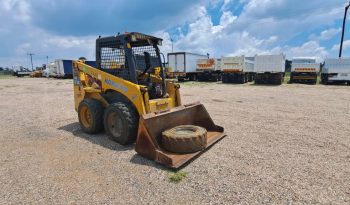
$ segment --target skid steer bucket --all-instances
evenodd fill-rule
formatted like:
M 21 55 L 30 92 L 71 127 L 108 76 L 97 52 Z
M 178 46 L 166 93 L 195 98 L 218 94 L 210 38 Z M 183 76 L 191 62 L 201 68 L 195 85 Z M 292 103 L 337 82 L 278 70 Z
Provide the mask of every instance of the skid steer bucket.
M 168 129 L 181 125 L 193 125 L 202 127 L 207 130 L 207 144 L 206 149 L 221 139 L 225 136 L 223 128 L 214 124 L 214 123 L 204 106 L 198 103 L 188 105 L 180 106 L 164 112 L 158 113 L 152 113 L 146 114 L 140 117 L 138 133 L 135 149 L 138 154 L 152 160 L 171 168 L 178 168 L 202 152 L 202 151 L 186 154 L 181 154 L 169 152 L 162 148 L 161 140 L 162 132 Z

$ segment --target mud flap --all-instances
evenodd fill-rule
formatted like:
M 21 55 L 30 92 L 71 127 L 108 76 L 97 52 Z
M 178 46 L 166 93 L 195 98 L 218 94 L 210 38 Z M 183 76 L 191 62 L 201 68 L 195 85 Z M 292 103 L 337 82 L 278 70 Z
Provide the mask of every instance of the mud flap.
M 215 125 L 209 114 L 203 105 L 198 103 L 186 105 L 177 107 L 170 110 L 158 113 L 152 113 L 146 114 L 140 117 L 139 124 L 138 134 L 135 148 L 136 152 L 142 156 L 155 161 L 171 168 L 178 168 L 180 167 L 203 151 L 187 154 L 180 154 L 169 152 L 163 149 L 161 143 L 161 136 L 163 131 L 181 125 L 193 125 L 203 127 L 207 130 L 207 145 L 206 149 L 213 145 L 225 136 L 223 127 Z

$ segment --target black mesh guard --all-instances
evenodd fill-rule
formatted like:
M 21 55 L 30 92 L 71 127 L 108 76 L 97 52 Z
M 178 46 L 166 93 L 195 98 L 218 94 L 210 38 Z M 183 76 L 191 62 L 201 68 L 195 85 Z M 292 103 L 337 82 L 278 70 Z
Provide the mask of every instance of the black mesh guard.
M 132 49 L 132 53 L 135 60 L 136 68 L 137 70 L 142 72 L 144 71 L 146 67 L 145 58 L 144 52 L 148 52 L 150 54 L 151 58 L 151 68 L 148 72 L 152 72 L 155 67 L 160 67 L 159 56 L 158 58 L 156 50 L 153 46 L 149 45 L 151 46 L 145 46 L 133 47 Z
M 101 62 L 100 69 L 101 69 L 109 73 L 127 80 L 131 80 L 130 77 L 130 71 L 128 67 L 127 59 L 125 55 L 125 51 L 123 45 L 119 42 L 116 40 L 114 41 L 104 42 L 100 44 L 100 64 Z
M 101 42 L 99 46 L 100 50 L 99 49 L 100 55 L 100 69 L 104 70 L 104 71 L 116 76 L 120 77 L 126 80 L 133 81 L 131 78 L 130 72 L 136 72 L 130 70 L 125 51 L 124 47 L 122 43 L 116 40 L 112 40 L 114 41 Z M 142 46 L 132 47 L 132 58 L 134 59 L 136 68 L 135 69 L 141 72 L 145 71 L 146 66 L 144 53 L 147 52 L 151 55 L 151 69 L 147 72 L 152 72 L 155 67 L 160 67 L 160 61 L 157 55 L 156 48 L 150 45 L 146 46 Z

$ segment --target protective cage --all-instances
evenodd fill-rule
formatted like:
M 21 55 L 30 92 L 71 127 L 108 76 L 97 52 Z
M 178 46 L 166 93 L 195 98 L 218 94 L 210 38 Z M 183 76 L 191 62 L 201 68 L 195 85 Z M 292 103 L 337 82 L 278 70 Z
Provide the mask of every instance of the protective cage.
M 146 41 L 132 42 L 124 38 L 120 38 L 116 37 L 112 37 L 100 38 L 96 40 L 96 63 L 98 68 L 108 73 L 132 82 L 137 83 L 137 78 L 138 74 L 142 73 L 146 68 L 145 56 L 145 52 L 149 53 L 151 58 L 151 69 L 147 72 L 153 72 L 153 69 L 157 67 L 161 67 L 161 60 L 158 48 L 156 45 L 152 45 L 152 41 Z

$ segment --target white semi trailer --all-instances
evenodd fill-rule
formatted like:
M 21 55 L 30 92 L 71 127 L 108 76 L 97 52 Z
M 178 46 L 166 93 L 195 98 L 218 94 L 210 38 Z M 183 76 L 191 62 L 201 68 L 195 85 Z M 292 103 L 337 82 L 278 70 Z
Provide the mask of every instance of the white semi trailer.
M 221 59 L 210 58 L 207 58 L 203 59 L 198 59 L 196 69 L 198 81 L 209 81 L 216 82 L 219 80 L 221 80 Z
M 314 57 L 296 57 L 292 59 L 292 64 L 290 78 L 290 83 L 307 83 L 316 84 L 317 80 L 317 76 L 320 70 L 320 64 L 316 62 L 316 58 Z
M 278 55 L 256 55 L 255 58 L 254 65 L 255 79 L 255 83 L 258 84 L 273 84 L 280 85 L 283 83 L 285 71 L 285 56 L 284 54 L 280 54 Z
M 333 59 L 326 59 L 323 67 L 321 73 L 321 81 L 323 84 L 342 83 L 346 83 L 350 86 L 350 58 L 337 58 Z
M 170 78 L 176 78 L 179 80 L 196 80 L 197 78 L 196 65 L 197 60 L 200 59 L 206 58 L 208 56 L 204 55 L 186 52 L 176 52 L 174 53 L 168 53 L 167 58 L 168 58 L 168 62 L 167 77 Z
M 249 60 L 244 56 L 240 56 L 236 57 L 223 57 L 221 58 L 221 62 L 222 82 L 225 83 L 244 83 L 253 81 L 254 77 L 254 61 Z

